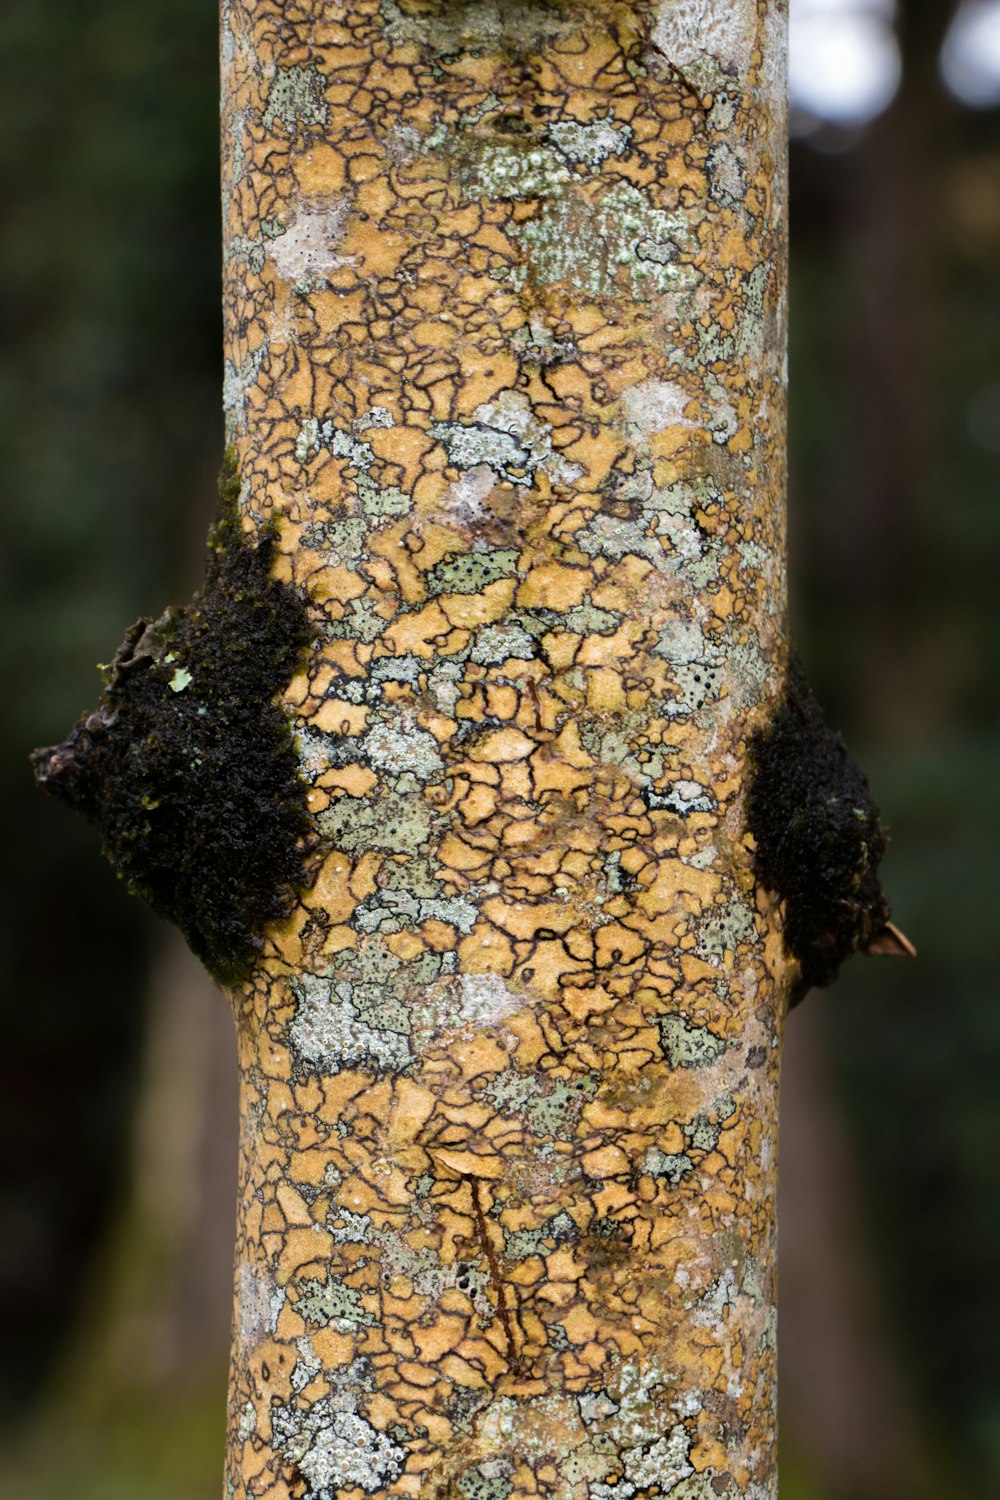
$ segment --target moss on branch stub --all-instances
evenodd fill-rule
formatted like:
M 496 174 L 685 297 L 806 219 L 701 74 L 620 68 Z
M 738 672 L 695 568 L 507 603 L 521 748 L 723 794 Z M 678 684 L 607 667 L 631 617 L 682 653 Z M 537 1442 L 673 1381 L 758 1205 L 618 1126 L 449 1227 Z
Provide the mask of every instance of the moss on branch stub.
M 276 529 L 272 522 L 255 542 L 244 532 L 239 519 L 239 482 L 233 457 L 228 457 L 220 481 L 220 516 L 210 535 L 205 579 L 190 606 L 169 608 L 154 622 L 142 619 L 129 629 L 107 672 L 107 684 L 96 711 L 82 717 L 61 746 L 36 751 L 32 758 L 39 786 L 82 813 L 98 827 L 107 856 L 133 893 L 180 927 L 193 951 L 220 982 L 231 984 L 245 978 L 253 967 L 264 929 L 288 916 L 296 889 L 302 887 L 309 820 L 292 729 L 275 697 L 286 687 L 312 635 L 304 592 L 271 576 Z
M 885 834 L 865 776 L 849 756 L 840 736 L 827 724 L 798 659 L 791 658 L 785 692 L 770 722 L 749 743 L 752 770 L 747 793 L 747 822 L 756 844 L 755 865 L 758 878 L 785 903 L 784 942 L 800 964 L 800 979 L 791 997 L 794 1005 L 812 987 L 831 985 L 843 961 L 870 943 L 888 921 L 891 911 L 877 874 L 886 846 Z

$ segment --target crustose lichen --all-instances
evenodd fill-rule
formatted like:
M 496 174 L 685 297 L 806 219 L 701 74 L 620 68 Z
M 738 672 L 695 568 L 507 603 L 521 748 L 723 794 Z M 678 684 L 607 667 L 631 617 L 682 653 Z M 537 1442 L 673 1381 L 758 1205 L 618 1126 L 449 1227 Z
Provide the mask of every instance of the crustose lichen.
M 259 951 L 263 930 L 287 917 L 302 883 L 309 819 L 290 722 L 275 700 L 289 682 L 312 635 L 304 592 L 271 576 L 277 530 L 272 522 L 254 543 L 240 526 L 236 458 L 229 454 L 220 481 L 220 516 L 210 535 L 205 579 L 190 605 L 170 608 L 154 622 L 142 619 L 130 628 L 107 671 L 107 682 L 97 710 L 81 719 L 61 746 L 36 751 L 32 758 L 40 787 L 80 811 L 98 827 L 105 852 L 132 892 L 180 927 L 193 951 L 221 983 L 234 984 L 248 977 Z

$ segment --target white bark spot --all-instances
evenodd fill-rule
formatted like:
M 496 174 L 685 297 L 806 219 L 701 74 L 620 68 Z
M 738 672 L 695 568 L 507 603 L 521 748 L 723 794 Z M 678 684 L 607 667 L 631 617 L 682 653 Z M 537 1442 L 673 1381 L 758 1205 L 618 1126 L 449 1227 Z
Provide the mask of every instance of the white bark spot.
M 303 209 L 286 229 L 270 246 L 269 255 L 282 278 L 293 284 L 311 278 L 322 277 L 352 260 L 336 253 L 345 232 L 350 204 L 346 198 L 326 203 L 323 207 Z
M 684 410 L 693 397 L 678 384 L 654 380 L 646 380 L 626 391 L 621 398 L 631 437 L 654 434 L 676 425 L 693 426 L 694 422 L 684 416 Z
M 667 60 L 685 71 L 712 60 L 726 72 L 744 78 L 748 70 L 756 32 L 756 6 L 753 0 L 664 0 L 660 7 L 658 21 L 653 33 L 653 42 Z

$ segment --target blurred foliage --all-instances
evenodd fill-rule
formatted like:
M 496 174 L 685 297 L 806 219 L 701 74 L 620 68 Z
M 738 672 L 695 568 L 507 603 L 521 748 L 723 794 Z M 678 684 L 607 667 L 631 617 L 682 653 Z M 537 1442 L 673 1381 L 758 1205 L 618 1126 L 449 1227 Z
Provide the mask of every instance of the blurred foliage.
M 893 837 L 883 872 L 897 922 L 918 946 L 918 962 L 849 964 L 834 990 L 809 1002 L 828 1006 L 882 1292 L 894 1329 L 897 1355 L 932 1446 L 951 1475 L 946 1491 L 1000 1492 L 1000 1306 L 990 1290 L 1000 1273 L 1000 1007 L 997 1003 L 996 849 L 1000 833 L 1000 701 L 996 688 L 1000 630 L 995 580 L 1000 538 L 1000 112 L 969 112 L 948 99 L 936 80 L 937 49 L 949 16 L 941 8 L 910 0 L 902 9 L 903 87 L 892 108 L 851 151 L 792 149 L 791 551 L 794 629 L 819 694 L 866 769 Z
M 4 185 L 0 386 L 2 666 L 6 692 L 0 739 L 0 807 L 6 856 L 0 892 L 0 952 L 5 1044 L 0 1074 L 0 1135 L 9 1147 L 0 1187 L 0 1289 L 5 1307 L 5 1357 L 0 1368 L 0 1407 L 22 1406 L 33 1398 L 74 1309 L 123 1167 L 152 923 L 119 889 L 90 831 L 33 793 L 27 755 L 32 746 L 61 739 L 79 713 L 97 700 L 96 662 L 110 658 L 127 624 L 141 612 L 158 613 L 172 593 L 186 590 L 201 544 L 221 449 L 217 131 L 216 10 L 212 0 L 89 0 L 9 0 L 0 13 L 0 171 Z
M 867 1218 L 901 1368 L 955 1496 L 966 1474 L 979 1494 L 1000 1490 L 1000 1308 L 991 1290 L 1000 1271 L 1000 1006 L 996 1001 L 995 850 L 1000 834 L 996 673 L 1000 636 L 994 579 L 1000 536 L 1000 116 L 959 110 L 936 83 L 936 53 L 950 8 L 907 0 L 902 9 L 904 88 L 890 112 L 857 140 L 822 134 L 793 148 L 791 515 L 793 613 L 798 641 L 821 699 L 865 766 L 894 836 L 884 872 L 899 923 L 920 949 L 918 963 L 852 963 L 835 989 L 806 1003 L 828 1007 L 865 1189 Z M 10 1148 L 0 1184 L 0 1276 L 7 1310 L 0 1401 L 21 1418 L 59 1359 L 94 1249 L 107 1235 L 124 1166 L 152 925 L 98 859 L 92 833 L 31 793 L 27 749 L 61 738 L 99 686 L 93 664 L 110 656 L 129 621 L 188 594 L 198 565 L 221 447 L 218 276 L 216 9 L 214 0 L 8 0 L 0 15 L 0 168 L 4 182 L 0 472 L 5 491 L 0 552 L 6 711 L 0 733 L 0 809 L 8 850 L 0 908 L 5 1037 L 0 1130 Z M 119 1391 L 97 1408 L 80 1392 L 78 1419 L 58 1443 L 30 1423 L 4 1491 L 22 1500 L 216 1494 L 223 1394 L 219 1380 L 156 1402 Z M 785 1500 L 849 1500 L 824 1488 L 800 1452 L 782 1461 Z

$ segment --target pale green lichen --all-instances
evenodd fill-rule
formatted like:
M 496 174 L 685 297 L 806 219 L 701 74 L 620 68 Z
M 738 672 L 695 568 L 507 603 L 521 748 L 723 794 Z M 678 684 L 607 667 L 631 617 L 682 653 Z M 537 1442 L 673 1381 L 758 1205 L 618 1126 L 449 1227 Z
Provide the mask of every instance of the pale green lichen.
M 693 1171 L 694 1165 L 690 1157 L 682 1153 L 667 1154 L 656 1148 L 649 1148 L 644 1155 L 642 1163 L 642 1172 L 655 1178 L 662 1178 L 676 1186 L 685 1175 Z
M 311 1279 L 300 1283 L 294 1308 L 304 1320 L 318 1326 L 329 1326 L 338 1332 L 349 1333 L 361 1326 L 373 1326 L 374 1316 L 363 1308 L 360 1293 L 329 1272 L 325 1280 Z
M 651 792 L 647 799 L 649 807 L 675 812 L 680 816 L 686 816 L 694 812 L 712 812 L 716 806 L 715 798 L 710 789 L 704 787 L 699 783 L 689 780 L 678 780 L 672 784 L 667 792 Z
M 408 771 L 419 781 L 424 782 L 436 779 L 443 773 L 444 765 L 437 742 L 433 735 L 419 727 L 412 710 L 402 709 L 386 717 L 378 716 L 363 738 L 361 746 L 362 756 L 375 771 L 395 776 Z
M 386 630 L 388 621 L 377 613 L 375 601 L 367 597 L 351 599 L 344 607 L 345 613 L 341 619 L 328 621 L 324 627 L 325 634 L 330 638 L 341 638 L 354 639 L 370 645 Z
M 506 1500 L 514 1488 L 512 1480 L 508 1477 L 509 1461 L 500 1459 L 482 1460 L 476 1467 L 465 1470 L 457 1479 L 456 1485 L 465 1500 Z
M 324 1397 L 303 1408 L 294 1402 L 275 1402 L 269 1410 L 274 1445 L 287 1461 L 295 1464 L 309 1486 L 310 1500 L 331 1500 L 344 1489 L 359 1488 L 366 1493 L 374 1493 L 384 1489 L 398 1477 L 405 1463 L 406 1451 L 396 1440 L 377 1429 L 354 1409 L 338 1409 L 332 1397 Z
M 460 179 L 467 196 L 474 198 L 499 198 L 522 200 L 549 196 L 569 180 L 571 175 L 564 161 L 556 151 L 534 144 L 526 145 L 503 142 L 487 142 L 479 145 L 475 152 L 461 163 Z
M 733 953 L 743 944 L 756 942 L 757 938 L 757 928 L 754 914 L 739 896 L 734 896 L 722 907 L 713 908 L 709 914 L 699 922 L 696 952 L 711 963 L 721 963 L 727 953 Z
M 440 560 L 427 574 L 428 593 L 432 596 L 442 594 L 477 594 L 492 583 L 514 575 L 517 567 L 518 553 L 517 548 L 474 547 L 467 552 Z
M 610 110 L 606 117 L 586 123 L 570 119 L 553 122 L 548 128 L 548 136 L 552 143 L 566 158 L 575 163 L 598 166 L 612 156 L 622 156 L 628 153 L 633 134 L 632 128 L 625 122 L 616 122 Z
M 390 993 L 374 1000 L 362 992 L 355 997 L 351 980 L 304 974 L 292 981 L 291 989 L 296 1001 L 296 1011 L 288 1029 L 289 1042 L 296 1057 L 309 1071 L 332 1074 L 344 1067 L 365 1063 L 378 1068 L 401 1069 L 412 1063 L 405 1008 Z
M 302 125 L 320 125 L 326 123 L 328 112 L 325 96 L 325 78 L 316 66 L 295 65 L 288 67 L 276 67 L 269 90 L 263 118 L 265 128 L 272 131 L 276 123 L 282 123 L 290 132 Z
M 462 1261 L 443 1261 L 436 1250 L 428 1245 L 413 1247 L 402 1233 L 387 1226 L 373 1231 L 372 1240 L 381 1250 L 381 1277 L 384 1285 L 390 1286 L 394 1279 L 402 1277 L 411 1283 L 414 1293 L 435 1304 L 447 1293 L 456 1289 L 465 1293 L 471 1300 L 478 1316 L 491 1320 L 494 1313 L 488 1297 L 490 1274 L 488 1264 Z
M 557 197 L 544 202 L 537 216 L 510 227 L 511 236 L 524 252 L 524 263 L 510 267 L 503 274 L 519 292 L 530 280 L 543 287 L 565 282 L 583 296 L 594 299 L 620 295 L 622 282 L 639 298 L 692 288 L 700 278 L 693 265 L 679 260 L 684 252 L 698 253 L 690 222 L 684 213 L 654 208 L 637 188 L 625 182 L 609 187 L 596 202 L 590 202 L 568 185 Z
M 540 0 L 460 0 L 456 3 L 418 13 L 407 12 L 396 0 L 379 0 L 387 37 L 396 45 L 416 45 L 438 56 L 447 57 L 505 48 L 543 47 L 564 35 L 574 35 L 578 28 L 578 18 Z
M 713 1063 L 726 1049 L 727 1043 L 706 1027 L 691 1024 L 686 1018 L 678 1014 L 661 1017 L 658 1023 L 661 1047 L 667 1060 L 672 1068 L 699 1068 Z
M 433 819 L 431 808 L 404 789 L 397 787 L 372 798 L 343 795 L 319 814 L 317 820 L 320 832 L 330 845 L 350 853 L 363 853 L 373 849 L 414 855 L 430 836 Z
M 595 1095 L 598 1079 L 589 1074 L 570 1079 L 551 1079 L 547 1077 L 523 1074 L 515 1069 L 508 1069 L 492 1077 L 483 1090 L 483 1094 L 502 1114 L 513 1115 L 522 1120 L 532 1135 L 572 1140 L 575 1122 L 584 1103 Z
M 513 1231 L 504 1230 L 504 1256 L 511 1261 L 521 1261 L 535 1255 L 542 1255 L 561 1244 L 576 1238 L 578 1231 L 573 1219 L 565 1210 L 560 1210 L 543 1224 L 535 1228 L 529 1228 Z
M 580 604 L 566 611 L 562 618 L 562 628 L 572 633 L 584 636 L 594 636 L 614 631 L 621 625 L 623 618 L 622 614 L 606 610 L 594 605 L 588 595 Z
M 331 420 L 308 417 L 301 421 L 295 447 L 295 458 L 304 465 L 313 455 L 325 450 L 335 458 L 346 460 L 347 472 L 344 477 L 351 484 L 366 515 L 372 523 L 399 517 L 412 510 L 412 497 L 397 487 L 380 485 L 371 472 L 377 461 L 371 444 L 357 439 L 352 430 L 338 425 Z M 337 526 L 356 528 L 348 535 L 363 537 L 366 529 L 361 518 L 339 523 L 313 524 L 303 532 L 304 544 L 311 547 L 334 546 L 332 538 Z M 383 408 L 371 408 L 353 426 L 359 431 L 393 426 L 392 416 Z M 353 468 L 356 472 L 353 477 L 348 471 Z
M 723 4 L 710 0 L 661 0 L 652 37 L 653 45 L 671 66 L 681 69 L 689 82 L 708 92 L 745 78 L 749 66 L 757 28 L 756 0 L 728 0 Z
M 494 400 L 477 406 L 472 422 L 440 422 L 432 424 L 431 433 L 446 449 L 450 463 L 461 470 L 469 471 L 484 466 L 511 484 L 530 485 L 540 471 L 554 483 L 571 483 L 583 475 L 580 466 L 569 462 L 552 448 L 552 426 L 540 420 L 524 392 L 505 389 Z
M 475 635 L 469 654 L 471 660 L 482 665 L 498 665 L 510 659 L 531 660 L 536 654 L 533 636 L 519 623 L 514 622 L 482 627 Z
M 736 208 L 745 196 L 747 189 L 746 163 L 739 157 L 728 142 L 721 142 L 710 149 L 706 162 L 710 198 L 728 208 Z

